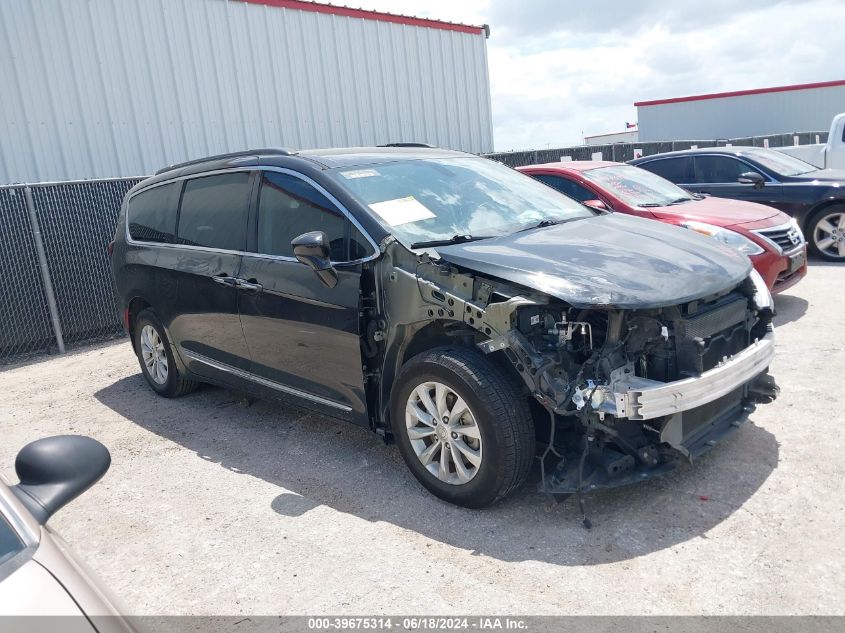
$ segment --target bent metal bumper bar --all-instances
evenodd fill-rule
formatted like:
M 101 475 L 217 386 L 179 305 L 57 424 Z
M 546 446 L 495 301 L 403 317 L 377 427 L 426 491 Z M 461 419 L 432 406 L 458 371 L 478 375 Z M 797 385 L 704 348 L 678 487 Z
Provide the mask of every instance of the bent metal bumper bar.
M 684 411 L 706 404 L 723 396 L 749 381 L 767 369 L 774 355 L 774 335 L 771 331 L 763 338 L 699 376 L 667 383 L 649 380 L 629 374 L 612 384 L 612 395 L 615 402 L 615 416 L 636 420 L 651 419 Z M 604 404 L 610 404 L 607 397 Z

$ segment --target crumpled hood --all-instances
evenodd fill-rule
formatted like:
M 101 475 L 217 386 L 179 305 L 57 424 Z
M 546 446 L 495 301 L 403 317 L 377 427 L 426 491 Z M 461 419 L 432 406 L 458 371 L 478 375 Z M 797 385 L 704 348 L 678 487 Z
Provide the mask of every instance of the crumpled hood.
M 620 308 L 651 308 L 678 304 L 716 293 L 736 285 L 751 272 L 750 260 L 713 239 L 689 230 L 650 220 L 617 214 L 608 214 L 479 241 L 436 248 L 438 255 L 452 264 L 536 290 L 567 302 L 574 307 L 609 306 Z

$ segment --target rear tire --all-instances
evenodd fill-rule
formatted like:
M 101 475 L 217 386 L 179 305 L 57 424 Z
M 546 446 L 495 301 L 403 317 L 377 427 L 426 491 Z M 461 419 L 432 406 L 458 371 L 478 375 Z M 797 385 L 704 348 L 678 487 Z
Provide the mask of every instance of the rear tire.
M 144 377 L 152 389 L 161 396 L 170 398 L 182 396 L 195 390 L 200 384 L 196 381 L 187 379 L 179 369 L 174 359 L 172 347 L 165 330 L 157 316 L 150 307 L 140 312 L 134 324 L 133 343 Z
M 512 379 L 478 351 L 458 347 L 440 347 L 417 355 L 403 366 L 393 386 L 391 404 L 391 422 L 395 439 L 404 460 L 412 473 L 423 486 L 441 499 L 460 506 L 471 508 L 485 507 L 505 497 L 523 483 L 531 468 L 535 454 L 534 426 L 527 401 Z
M 808 229 L 806 237 L 811 254 L 828 261 L 845 261 L 845 205 L 833 205 L 820 210 L 813 214 L 807 224 Z

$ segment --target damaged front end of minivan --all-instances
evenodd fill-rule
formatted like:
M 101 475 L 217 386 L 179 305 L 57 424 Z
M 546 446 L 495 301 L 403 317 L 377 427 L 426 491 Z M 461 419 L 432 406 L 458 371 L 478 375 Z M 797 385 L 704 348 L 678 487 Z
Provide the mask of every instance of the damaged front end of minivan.
M 628 484 L 662 474 L 684 461 L 695 460 L 745 421 L 757 404 L 773 401 L 779 390 L 767 370 L 774 353 L 771 297 L 761 278 L 742 266 L 719 282 L 705 283 L 676 302 L 661 301 L 654 293 L 641 300 L 596 290 L 596 280 L 551 276 L 539 269 L 520 275 L 491 274 L 475 261 L 470 265 L 459 247 L 418 254 L 389 238 L 382 245 L 383 256 L 375 263 L 374 286 L 364 312 L 369 325 L 365 340 L 365 356 L 370 364 L 369 379 L 381 389 L 376 406 L 386 418 L 390 384 L 404 361 L 424 349 L 450 343 L 477 347 L 524 384 L 526 396 L 533 399 L 542 468 L 542 491 L 560 495 Z

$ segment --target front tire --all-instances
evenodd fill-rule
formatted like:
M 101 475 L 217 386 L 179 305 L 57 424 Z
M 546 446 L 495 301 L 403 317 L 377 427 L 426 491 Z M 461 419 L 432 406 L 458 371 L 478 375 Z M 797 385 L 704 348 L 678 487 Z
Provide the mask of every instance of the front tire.
M 182 396 L 196 389 L 200 383 L 186 378 L 180 371 L 175 361 L 171 345 L 165 330 L 157 316 L 150 307 L 140 312 L 136 319 L 133 334 L 133 343 L 144 377 L 152 389 L 159 395 L 170 398 Z
M 485 507 L 505 497 L 523 483 L 532 465 L 535 452 L 534 427 L 527 401 L 510 378 L 478 351 L 457 347 L 440 347 L 416 356 L 403 366 L 392 389 L 391 422 L 398 447 L 406 464 L 420 483 L 439 498 L 463 507 L 474 508 Z
M 808 233 L 807 238 L 809 249 L 816 256 L 829 261 L 845 261 L 845 205 L 835 205 L 825 208 L 814 214 L 808 223 Z

